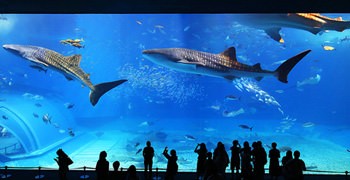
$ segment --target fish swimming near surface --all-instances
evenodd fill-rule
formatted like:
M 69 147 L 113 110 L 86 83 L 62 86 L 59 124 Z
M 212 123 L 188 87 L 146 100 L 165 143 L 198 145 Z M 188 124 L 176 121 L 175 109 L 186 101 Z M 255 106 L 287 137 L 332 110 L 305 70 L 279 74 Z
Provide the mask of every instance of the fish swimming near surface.
M 253 127 L 249 127 L 248 125 L 239 125 L 240 128 L 245 129 L 250 129 L 248 130 L 252 131 Z
M 6 115 L 2 115 L 2 117 L 4 120 L 8 120 L 9 119 Z
M 184 135 L 185 139 L 193 141 L 197 139 L 191 135 L 185 135 L 185 137 Z
M 344 21 L 341 17 L 333 18 L 328 17 L 322 15 L 318 13 L 288 13 L 286 14 L 263 14 L 265 15 L 257 14 L 246 14 L 239 16 L 235 20 L 241 24 L 249 26 L 255 28 L 264 30 L 271 38 L 278 42 L 281 42 L 282 38 L 279 32 L 282 27 L 293 28 L 304 30 L 309 32 L 313 34 L 318 34 L 330 30 L 341 32 L 345 30 L 350 28 L 350 21 Z
M 24 45 L 4 44 L 3 48 L 28 60 L 32 62 L 36 65 L 41 66 L 52 69 L 62 74 L 69 80 L 77 79 L 83 83 L 86 87 L 87 85 L 90 89 L 90 102 L 93 106 L 97 104 L 101 96 L 103 96 L 107 92 L 117 86 L 127 81 L 124 79 L 111 82 L 108 82 L 95 85 L 91 83 L 89 74 L 85 73 L 80 67 L 81 55 L 64 56 L 52 50 L 36 46 Z
M 52 117 L 47 113 L 43 115 L 42 119 L 47 125 L 48 123 L 51 124 L 51 121 Z
M 218 54 L 215 54 L 182 48 L 174 48 L 152 49 L 142 51 L 144 57 L 157 64 L 163 66 L 176 70 L 189 73 L 224 78 L 232 81 L 237 78 L 246 77 L 254 78 L 259 81 L 266 76 L 275 76 L 280 81 L 287 84 L 287 77 L 289 73 L 298 62 L 312 50 L 307 50 L 287 60 L 283 63 L 274 71 L 263 70 L 259 63 L 252 66 L 238 62 L 236 58 L 236 50 L 234 47 L 230 47 L 223 52 Z
M 315 75 L 317 76 L 313 76 L 303 80 L 304 81 L 299 82 L 301 81 L 297 81 L 297 82 L 296 86 L 298 90 L 302 90 L 302 88 L 300 87 L 307 85 L 315 85 L 319 83 L 321 79 L 321 76 L 318 74 Z
M 72 103 L 68 103 L 68 102 L 63 105 L 68 109 L 70 109 L 74 107 L 74 104 Z
M 33 113 L 33 115 L 35 118 L 39 118 L 39 115 L 37 113 Z
M 140 153 L 142 150 L 142 148 L 141 148 L 137 150 L 136 155 Z

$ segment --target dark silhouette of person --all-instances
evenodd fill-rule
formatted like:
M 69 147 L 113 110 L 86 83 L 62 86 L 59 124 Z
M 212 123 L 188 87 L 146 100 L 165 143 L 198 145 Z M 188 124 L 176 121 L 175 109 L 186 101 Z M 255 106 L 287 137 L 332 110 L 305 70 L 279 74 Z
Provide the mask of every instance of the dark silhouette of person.
M 146 142 L 146 146 L 143 150 L 144 164 L 144 175 L 145 179 L 152 179 L 152 169 L 154 153 L 154 149 L 155 148 L 151 147 L 151 142 L 149 141 Z M 149 173 L 148 171 L 149 169 Z
M 229 162 L 229 158 L 224 145 L 222 142 L 218 142 L 217 145 L 217 146 L 214 151 L 213 158 L 213 160 L 217 169 L 218 173 L 222 176 L 225 177 L 225 172 L 227 165 L 228 167 Z
M 197 164 L 196 175 L 196 179 L 198 179 L 202 176 L 204 176 L 205 169 L 205 165 L 207 156 L 207 149 L 205 144 L 203 143 L 199 144 L 198 143 L 195 149 L 194 152 L 198 154 Z
M 288 174 L 286 168 L 286 166 L 287 162 L 293 159 L 293 154 L 291 150 L 287 150 L 289 151 L 286 151 L 286 155 L 282 158 L 282 174 L 286 180 L 287 178 L 288 180 Z
M 257 143 L 253 143 L 253 148 L 252 152 L 254 168 L 254 179 L 256 180 L 260 180 L 264 179 L 265 169 L 264 171 L 264 166 L 267 162 L 267 155 L 265 150 L 262 145 L 262 142 L 260 141 L 255 142 Z
M 120 162 L 118 161 L 114 161 L 112 165 L 113 165 L 114 172 L 113 170 L 110 174 L 110 180 L 113 180 L 122 179 L 121 176 L 121 174 L 118 170 L 120 166 Z
M 216 168 L 212 158 L 212 153 L 210 152 L 207 153 L 207 158 L 205 164 L 205 171 L 203 179 L 206 180 L 216 172 Z
M 96 164 L 96 174 L 97 180 L 104 180 L 108 179 L 109 173 L 109 163 L 106 159 L 107 155 L 106 151 L 101 151 L 99 155 L 99 159 Z
M 252 163 L 251 152 L 251 148 L 248 141 L 245 141 L 243 144 L 243 148 L 242 148 L 240 153 L 241 157 L 241 170 L 242 178 L 245 180 L 251 180 L 252 178 L 252 166 L 251 161 Z
M 302 180 L 304 179 L 303 172 L 304 170 L 305 172 L 306 168 L 304 161 L 300 159 L 300 152 L 296 150 L 295 152 L 294 150 L 294 159 L 290 160 L 286 163 L 286 168 L 288 176 L 288 180 Z
M 163 150 L 163 155 L 167 158 L 168 162 L 167 163 L 167 167 L 165 175 L 165 180 L 174 180 L 175 176 L 178 171 L 178 167 L 177 160 L 178 158 L 176 154 L 176 152 L 173 148 L 170 152 L 170 156 L 168 153 L 168 147 L 165 147 L 164 152 Z
M 272 149 L 269 152 L 270 163 L 269 166 L 269 173 L 271 177 L 271 179 L 278 179 L 278 177 L 280 174 L 280 166 L 279 164 L 280 152 L 277 148 L 277 143 L 273 142 L 271 145 Z
M 59 179 L 62 180 L 67 180 L 67 173 L 69 170 L 69 165 L 73 164 L 73 162 L 68 156 L 62 149 L 58 149 L 56 152 L 56 154 L 59 156 L 53 159 L 57 162 L 57 163 L 59 167 Z
M 235 140 L 231 143 L 234 145 L 230 148 L 231 152 L 231 160 L 230 167 L 232 175 L 232 179 L 234 179 L 234 172 L 236 169 L 236 178 L 239 179 L 240 162 L 240 156 L 241 146 L 238 141 L 239 140 Z
M 130 165 L 127 171 L 126 178 L 124 179 L 129 180 L 138 180 L 140 179 L 138 175 L 137 174 L 136 167 L 134 165 Z

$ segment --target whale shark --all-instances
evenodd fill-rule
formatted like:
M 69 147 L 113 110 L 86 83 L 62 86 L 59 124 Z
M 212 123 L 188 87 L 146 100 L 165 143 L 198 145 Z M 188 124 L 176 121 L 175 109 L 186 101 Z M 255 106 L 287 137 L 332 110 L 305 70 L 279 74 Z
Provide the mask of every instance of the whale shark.
M 82 84 L 89 87 L 90 91 L 89 98 L 90 96 L 90 103 L 94 106 L 97 104 L 101 96 L 102 96 L 107 92 L 112 89 L 127 81 L 126 79 L 123 79 L 115 81 L 102 83 L 94 85 L 92 83 L 90 80 L 90 75 L 84 72 L 80 67 L 81 55 L 64 56 L 52 50 L 41 47 L 28 45 L 22 45 L 6 44 L 2 46 L 4 49 L 9 51 L 26 59 L 38 66 L 51 69 L 56 71 L 62 74 L 69 80 L 73 80 L 75 79 L 81 81 Z
M 279 32 L 283 27 L 290 28 L 294 28 L 304 30 L 309 32 L 313 34 L 317 34 L 321 33 L 325 31 L 332 30 L 340 32 L 350 28 L 350 21 L 346 21 L 341 18 L 342 17 L 332 18 L 322 15 L 318 13 L 289 13 L 285 14 L 251 14 L 237 15 L 235 20 L 241 24 L 249 26 L 255 28 L 264 30 L 270 37 L 276 41 L 282 42 L 282 38 Z
M 262 69 L 260 63 L 258 63 L 252 66 L 238 62 L 236 58 L 236 50 L 234 47 L 230 47 L 223 52 L 218 54 L 215 54 L 183 48 L 173 48 L 151 49 L 145 50 L 142 52 L 144 57 L 157 64 L 172 69 L 183 72 L 223 78 L 230 80 L 233 80 L 237 78 L 246 77 L 254 78 L 259 81 L 266 76 L 275 76 L 280 81 L 284 83 L 288 82 L 287 78 L 289 73 L 297 63 L 312 50 L 307 50 L 290 58 L 280 65 L 276 70 L 272 71 Z

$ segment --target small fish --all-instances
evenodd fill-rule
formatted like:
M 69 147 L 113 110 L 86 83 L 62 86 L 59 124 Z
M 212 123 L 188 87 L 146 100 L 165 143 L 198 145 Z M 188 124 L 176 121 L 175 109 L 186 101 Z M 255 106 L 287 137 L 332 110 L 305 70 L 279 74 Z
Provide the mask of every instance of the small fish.
M 41 107 L 43 106 L 39 103 L 35 103 L 35 106 L 37 107 Z
M 216 110 L 220 110 L 220 106 L 218 105 L 213 105 L 211 106 L 210 107 L 210 108 Z
M 276 93 L 280 93 L 280 94 L 284 92 L 284 90 L 275 90 Z
M 189 30 L 190 28 L 190 26 L 186 26 L 183 30 L 185 32 Z
M 135 147 L 135 148 L 139 146 L 140 144 L 141 143 L 137 142 L 134 147 Z
M 53 126 L 56 128 L 60 128 L 59 124 L 57 123 L 53 123 Z
M 74 133 L 72 128 L 68 128 L 68 134 L 72 137 L 76 136 L 75 135 L 75 133 Z
M 205 131 L 210 132 L 216 131 L 216 129 L 212 128 L 204 128 Z
M 9 119 L 6 115 L 2 115 L 2 117 L 4 120 L 8 120 Z
M 323 45 L 323 49 L 327 51 L 331 51 L 336 49 L 333 47 L 333 46 Z
M 238 97 L 231 95 L 229 95 L 224 98 L 227 100 L 240 100 L 240 97 Z
M 137 150 L 136 155 L 140 153 L 142 150 L 142 148 L 141 148 Z
M 64 134 L 66 131 L 64 129 L 60 129 L 59 132 L 59 133 Z
M 30 67 L 39 71 L 39 72 L 43 71 L 43 72 L 47 73 L 47 69 L 43 68 L 42 66 L 34 65 L 30 65 Z
M 311 122 L 307 122 L 301 125 L 305 128 L 307 128 L 315 126 L 315 124 Z
M 156 25 L 153 27 L 160 29 L 164 29 L 164 26 L 160 25 Z
M 245 129 L 250 129 L 248 130 L 252 131 L 253 127 L 249 127 L 248 125 L 239 125 L 240 128 Z
M 194 141 L 196 138 L 190 135 L 185 135 L 185 137 L 184 135 L 185 139 L 189 140 Z
M 140 21 L 136 21 L 137 24 L 142 25 L 142 22 Z
M 33 113 L 33 115 L 35 118 L 39 118 L 39 115 L 35 113 Z
M 74 104 L 72 103 L 68 103 L 68 102 L 63 105 L 68 109 L 70 109 L 74 107 Z
M 283 44 L 285 42 L 283 38 L 282 37 L 279 41 L 279 43 Z
M 51 119 L 52 119 L 48 113 L 44 114 L 42 118 L 43 120 L 46 124 L 50 123 L 51 125 Z

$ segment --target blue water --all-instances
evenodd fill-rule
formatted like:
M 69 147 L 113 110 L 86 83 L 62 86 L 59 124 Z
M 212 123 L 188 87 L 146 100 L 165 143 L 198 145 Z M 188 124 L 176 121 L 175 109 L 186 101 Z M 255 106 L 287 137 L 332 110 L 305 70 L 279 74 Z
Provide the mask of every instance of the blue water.
M 91 153 L 93 158 L 76 160 L 75 167 L 94 164 L 97 160 L 99 151 L 108 149 L 110 162 L 117 160 L 120 156 L 112 153 L 131 152 L 126 155 L 138 157 L 125 163 L 125 167 L 130 163 L 136 163 L 141 168 L 142 156 L 136 153 L 138 149 L 143 147 L 147 139 L 151 139 L 159 155 L 165 146 L 173 147 L 185 158 L 179 168 L 194 170 L 196 155 L 192 152 L 198 142 L 210 142 L 215 145 L 221 139 L 229 147 L 233 139 L 253 141 L 262 140 L 265 145 L 275 141 L 282 145 L 304 150 L 306 162 L 316 166 L 323 170 L 345 170 L 350 165 L 346 162 L 334 161 L 335 166 L 328 166 L 333 163 L 320 161 L 307 148 L 311 141 L 323 147 L 335 146 L 333 160 L 347 155 L 346 149 L 350 146 L 347 138 L 350 133 L 348 125 L 350 97 L 348 93 L 350 82 L 347 75 L 350 64 L 347 59 L 350 41 L 342 39 L 350 36 L 350 29 L 342 32 L 329 31 L 317 35 L 298 29 L 282 28 L 281 33 L 285 43 L 273 41 L 264 31 L 244 25 L 238 22 L 240 15 L 224 14 L 183 14 L 146 14 L 98 15 L 94 14 L 74 15 L 5 14 L 7 20 L 0 20 L 0 44 L 19 44 L 41 46 L 65 55 L 82 54 L 80 66 L 90 77 L 93 84 L 121 79 L 128 79 L 128 81 L 104 95 L 95 107 L 89 103 L 89 87 L 83 87 L 79 81 L 69 81 L 60 73 L 50 70 L 45 73 L 29 67 L 29 63 L 20 57 L 1 49 L 0 54 L 0 104 L 13 110 L 28 123 L 37 139 L 37 149 L 33 151 L 25 151 L 29 158 L 4 162 L 0 165 L 57 167 L 52 160 L 58 147 L 64 147 L 72 157 L 79 156 L 79 149 L 91 140 L 89 148 L 96 151 Z M 281 83 L 273 77 L 267 77 L 258 82 L 253 79 L 242 78 L 231 82 L 225 79 L 178 72 L 155 64 L 143 57 L 141 52 L 145 49 L 179 47 L 214 53 L 219 53 L 232 46 L 236 48 L 238 61 L 250 65 L 261 63 L 262 69 L 273 70 L 278 67 L 278 61 L 285 60 L 307 49 L 312 50 L 291 72 L 288 78 L 288 84 Z M 9 129 L 7 135 L 21 139 L 20 129 L 5 125 L 5 121 L 11 121 L 12 116 L 3 114 L 11 118 L 0 118 L 0 126 Z M 60 40 L 70 39 L 83 39 L 84 49 L 60 44 Z M 47 112 L 60 127 L 55 127 L 42 121 L 42 117 Z M 297 87 L 297 83 L 316 77 L 320 78 L 315 82 Z M 350 14 L 325 14 L 333 18 L 341 16 L 346 20 L 350 20 Z M 253 132 L 240 128 L 241 124 L 253 127 Z M 224 112 L 239 112 L 234 117 L 226 117 Z M 106 142 L 105 146 L 94 147 L 94 142 Z M 65 108 L 65 103 L 75 104 L 72 109 Z M 330 51 L 323 50 L 325 45 L 335 47 Z M 31 157 L 32 152 L 44 151 L 37 156 Z M 192 135 L 196 140 L 185 139 L 185 135 Z M 238 100 L 229 100 L 225 96 L 235 96 Z M 76 134 L 72 137 L 68 132 L 71 128 Z M 48 135 L 52 137 L 51 141 L 42 137 Z M 3 136 L 0 140 L 4 142 L 8 136 Z M 39 114 L 38 118 L 33 117 L 34 113 Z M 159 160 L 159 166 L 165 163 Z M 134 147 L 138 141 L 141 145 Z M 42 158 L 39 162 L 34 158 Z

